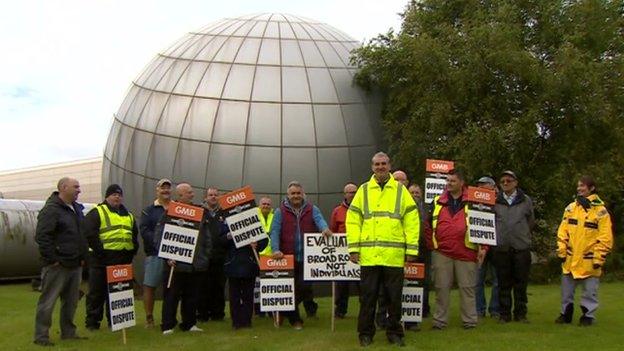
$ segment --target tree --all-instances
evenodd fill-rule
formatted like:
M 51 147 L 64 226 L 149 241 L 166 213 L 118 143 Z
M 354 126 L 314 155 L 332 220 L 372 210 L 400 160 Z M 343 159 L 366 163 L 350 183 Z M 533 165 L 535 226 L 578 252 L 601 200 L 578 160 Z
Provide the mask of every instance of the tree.
M 594 176 L 600 186 L 600 193 L 617 215 L 613 219 L 622 217 L 622 193 L 624 161 L 624 60 L 624 2 L 600 0 L 567 1 L 559 0 L 424 0 L 410 2 L 402 14 L 401 30 L 380 35 L 354 52 L 352 59 L 359 69 L 355 82 L 368 89 L 378 90 L 383 99 L 382 119 L 388 148 L 395 164 L 409 171 L 414 179 L 423 179 L 425 158 L 452 159 L 473 178 L 486 174 L 498 174 L 505 169 L 513 169 L 519 176 L 521 185 L 534 199 L 540 224 L 537 239 L 544 242 L 536 246 L 544 257 L 552 251 L 556 231 L 564 206 L 572 200 L 578 177 L 584 173 Z

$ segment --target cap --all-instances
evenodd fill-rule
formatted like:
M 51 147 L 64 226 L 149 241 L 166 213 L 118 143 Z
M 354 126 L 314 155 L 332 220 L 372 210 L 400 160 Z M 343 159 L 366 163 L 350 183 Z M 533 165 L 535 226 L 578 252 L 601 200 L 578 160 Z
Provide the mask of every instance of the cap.
M 518 179 L 516 175 L 513 171 L 509 170 L 506 170 L 502 172 L 501 177 L 505 176 L 509 176 L 515 179 L 516 180 Z
M 484 177 L 479 178 L 477 182 L 477 184 L 483 184 L 496 185 L 496 182 L 491 177 L 487 176 L 482 176 Z
M 169 184 L 171 187 L 172 183 L 169 179 L 165 178 L 163 178 L 158 181 L 156 186 L 159 187 L 160 187 L 165 184 Z
M 122 196 L 123 196 L 123 192 L 121 187 L 117 184 L 112 184 L 107 187 L 105 194 L 105 198 L 109 197 L 111 195 L 116 193 Z

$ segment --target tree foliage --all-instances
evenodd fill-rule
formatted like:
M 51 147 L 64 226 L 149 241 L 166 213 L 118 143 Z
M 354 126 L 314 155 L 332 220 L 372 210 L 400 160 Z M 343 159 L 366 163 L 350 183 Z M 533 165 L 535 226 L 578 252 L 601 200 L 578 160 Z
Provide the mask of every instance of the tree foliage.
M 414 179 L 423 179 L 425 158 L 451 159 L 465 170 L 472 179 L 484 174 L 498 174 L 505 169 L 512 169 L 519 175 L 521 185 L 534 199 L 540 224 L 538 239 L 544 239 L 541 253 L 545 255 L 554 245 L 554 234 L 563 210 L 574 194 L 578 175 L 589 174 L 596 178 L 601 196 L 606 200 L 618 218 L 622 217 L 622 196 L 624 151 L 624 2 L 601 0 L 423 0 L 410 2 L 402 14 L 402 26 L 398 32 L 390 31 L 373 39 L 354 53 L 352 60 L 360 69 L 355 81 L 365 88 L 378 90 L 383 98 L 383 123 L 386 140 L 395 165 L 406 169 Z

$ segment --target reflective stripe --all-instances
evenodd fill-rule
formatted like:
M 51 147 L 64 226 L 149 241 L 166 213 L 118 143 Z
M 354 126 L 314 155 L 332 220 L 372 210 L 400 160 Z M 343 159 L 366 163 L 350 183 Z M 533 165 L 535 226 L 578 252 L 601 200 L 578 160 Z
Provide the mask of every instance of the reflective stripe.
M 355 205 L 351 204 L 348 209 L 349 210 L 353 211 L 359 214 L 360 215 L 362 215 L 362 210 L 361 210 L 357 207 Z
M 363 204 L 363 215 L 364 219 L 366 219 L 370 218 L 369 208 L 368 203 L 368 193 L 367 184 L 369 183 L 365 183 L 363 186 L 363 195 L 364 199 Z
M 105 220 L 106 226 L 107 227 L 111 227 L 111 221 L 109 216 L 106 210 L 102 209 L 99 205 L 98 208 L 97 206 L 99 214 L 103 214 Z
M 592 229 L 598 229 L 598 223 L 592 222 L 585 222 L 584 225 L 584 227 Z
M 369 219 L 373 217 L 387 217 L 400 220 L 402 218 L 400 212 L 402 195 L 403 183 L 397 183 L 397 195 L 395 201 L 395 207 L 393 212 L 383 211 L 374 211 L 371 213 L 369 209 L 368 196 L 368 189 L 367 187 L 368 183 L 364 183 L 362 187 L 363 193 L 363 208 L 364 206 L 363 215 L 364 219 Z M 349 208 L 354 207 L 352 204 Z
M 100 241 L 103 243 L 112 243 L 117 242 L 128 243 L 132 243 L 132 239 L 124 238 L 112 238 L 108 239 L 104 239 Z
M 438 204 L 438 201 L 440 196 L 436 196 L 433 201 L 434 205 L 434 209 L 432 215 L 432 241 L 435 250 L 439 247 L 437 242 L 436 235 L 437 222 L 442 206 Z M 477 250 L 478 248 L 477 244 L 471 243 L 469 240 L 469 230 L 468 213 L 469 211 L 468 204 L 464 204 L 464 210 L 466 222 L 466 231 L 464 239 L 464 243 L 466 247 L 472 250 Z
M 349 244 L 346 246 L 350 248 L 365 247 L 391 247 L 395 248 L 404 249 L 405 247 L 405 243 L 399 243 L 392 241 L 387 241 L 377 240 L 375 241 L 368 241 L 357 243 Z M 415 247 L 418 248 L 418 246 Z M 410 245 L 413 246 L 415 245 Z
M 394 218 L 396 218 L 400 219 L 401 217 L 400 209 L 401 207 L 401 200 L 402 196 L 403 184 L 399 182 L 398 185 L 397 190 L 397 194 L 395 202 Z
M 406 212 L 405 212 L 406 214 L 412 211 L 417 210 L 417 206 L 410 206 L 406 208 Z
M 132 214 L 128 212 L 128 215 L 123 216 L 109 210 L 106 204 L 101 204 L 96 207 L 100 218 L 99 238 L 105 250 L 132 250 L 134 246 L 133 238 L 134 218 Z
M 417 250 L 420 248 L 418 247 L 420 246 L 416 245 L 407 244 L 406 247 L 406 249 L 411 250 Z
M 129 231 L 132 231 L 132 227 L 129 227 L 125 225 L 116 225 L 114 226 L 110 226 L 103 229 L 99 232 L 100 234 L 115 230 L 120 229 L 125 229 Z

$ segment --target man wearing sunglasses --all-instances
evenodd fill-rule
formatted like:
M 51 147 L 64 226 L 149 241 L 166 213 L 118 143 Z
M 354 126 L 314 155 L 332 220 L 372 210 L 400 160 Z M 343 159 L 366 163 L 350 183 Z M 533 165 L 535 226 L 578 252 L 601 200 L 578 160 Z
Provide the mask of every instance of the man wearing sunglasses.
M 498 279 L 499 295 L 499 323 L 506 323 L 511 321 L 512 303 L 512 291 L 513 293 L 513 319 L 519 322 L 528 323 L 527 314 L 527 288 L 531 263 L 530 249 L 531 245 L 531 232 L 535 221 L 532 200 L 518 186 L 518 178 L 513 171 L 507 170 L 502 173 L 500 179 L 500 186 L 502 191 L 498 194 L 495 207 L 497 236 L 497 245 L 494 249 L 493 260 Z

